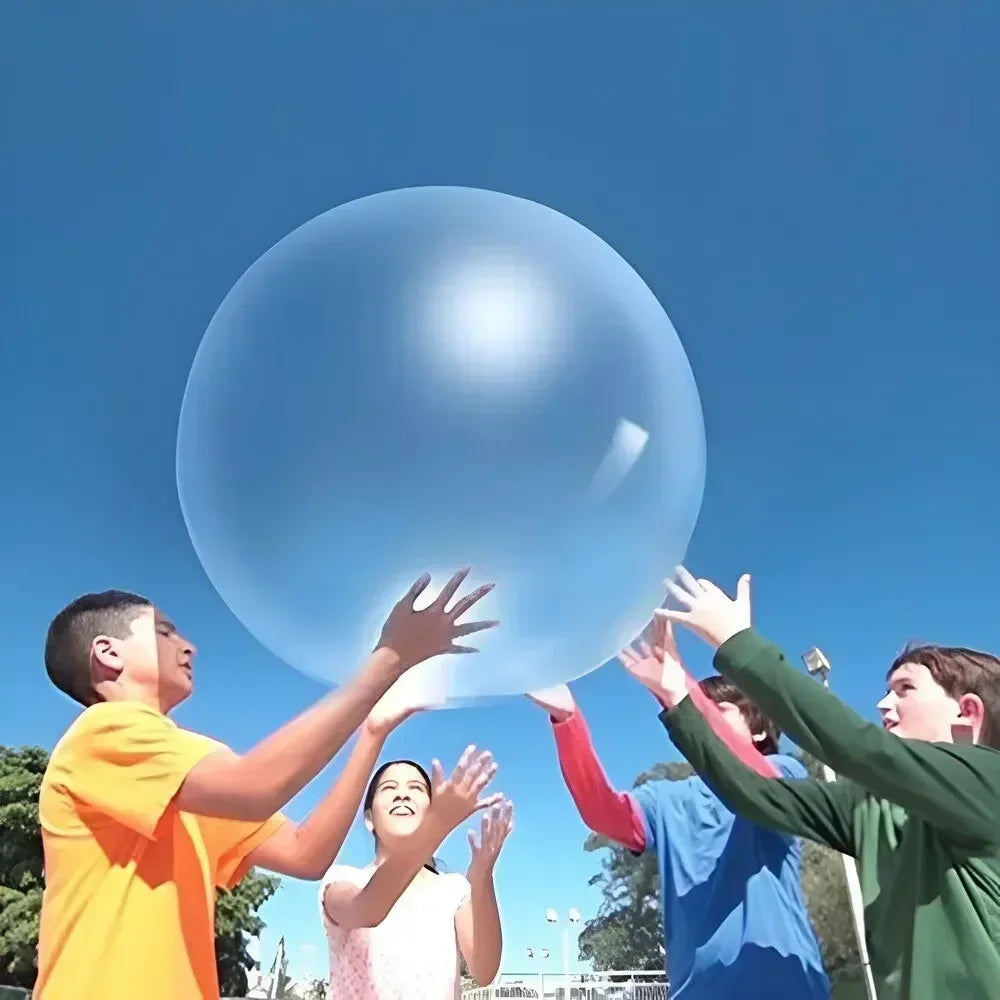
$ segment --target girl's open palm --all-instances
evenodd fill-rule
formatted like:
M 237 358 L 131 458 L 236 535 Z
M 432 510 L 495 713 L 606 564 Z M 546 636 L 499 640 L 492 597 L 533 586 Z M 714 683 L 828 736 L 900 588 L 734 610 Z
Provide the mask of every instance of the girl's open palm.
M 503 800 L 502 792 L 481 798 L 481 794 L 499 769 L 489 751 L 476 752 L 476 746 L 468 746 L 450 777 L 445 778 L 440 761 L 434 760 L 432 766 L 432 797 L 430 811 L 449 829 L 456 827 L 477 811 L 489 808 Z
M 495 864 L 503 845 L 513 828 L 514 822 L 513 803 L 508 799 L 488 809 L 482 816 L 480 836 L 477 842 L 476 833 L 470 830 L 468 836 L 472 856 L 469 871 L 471 875 L 491 873 Z

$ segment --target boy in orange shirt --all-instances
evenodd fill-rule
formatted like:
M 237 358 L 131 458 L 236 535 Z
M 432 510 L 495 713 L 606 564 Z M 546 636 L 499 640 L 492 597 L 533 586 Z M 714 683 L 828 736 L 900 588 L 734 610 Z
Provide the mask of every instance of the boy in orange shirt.
M 377 647 L 353 679 L 241 756 L 211 739 L 178 727 L 167 714 L 191 694 L 194 648 L 153 604 L 138 595 L 114 591 L 80 597 L 57 615 L 49 628 L 45 651 L 46 670 L 56 686 L 86 707 L 53 751 L 39 797 L 47 883 L 42 906 L 36 1000 L 216 1000 L 219 996 L 214 949 L 215 887 L 232 887 L 253 864 L 298 878 L 319 879 L 335 859 L 358 808 L 359 781 L 348 771 L 302 825 L 283 818 L 279 811 L 324 768 L 363 722 L 367 745 L 375 756 L 389 731 L 419 707 L 400 698 L 380 700 L 409 667 L 438 654 L 476 651 L 455 643 L 458 638 L 494 626 L 495 622 L 456 623 L 492 587 L 481 587 L 446 609 L 468 571 L 453 575 L 431 607 L 416 612 L 414 602 L 431 580 L 423 575 L 389 614 Z M 482 787 L 496 770 L 486 754 L 475 762 Z

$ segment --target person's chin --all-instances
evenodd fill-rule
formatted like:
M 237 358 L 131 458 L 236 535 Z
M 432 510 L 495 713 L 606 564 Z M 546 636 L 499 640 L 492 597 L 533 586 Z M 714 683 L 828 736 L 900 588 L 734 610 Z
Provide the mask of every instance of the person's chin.
M 192 694 L 194 689 L 193 678 L 189 675 L 185 675 L 172 686 L 170 701 L 170 711 L 188 699 Z
M 391 836 L 393 840 L 401 844 L 405 842 L 415 834 L 419 828 L 420 822 L 418 817 L 413 817 L 397 823 L 391 832 Z

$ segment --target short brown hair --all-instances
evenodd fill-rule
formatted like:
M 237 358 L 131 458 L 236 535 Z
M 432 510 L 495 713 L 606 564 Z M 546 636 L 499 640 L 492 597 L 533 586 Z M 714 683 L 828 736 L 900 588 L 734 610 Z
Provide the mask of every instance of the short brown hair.
M 903 664 L 912 663 L 924 666 L 938 685 L 951 697 L 957 699 L 966 694 L 974 694 L 982 700 L 985 710 L 985 719 L 979 743 L 1000 749 L 1000 687 L 1000 658 L 988 653 L 964 647 L 948 647 L 931 644 L 909 644 L 894 660 L 886 675 L 887 681 Z
M 101 700 L 90 682 L 90 657 L 91 645 L 97 636 L 103 634 L 116 638 L 126 638 L 133 622 L 143 611 L 153 607 L 146 598 L 130 592 L 110 590 L 99 593 L 83 595 L 62 609 L 50 623 L 45 644 L 44 659 L 47 675 L 59 689 L 86 708 Z
M 715 675 L 700 681 L 699 685 L 703 693 L 716 704 L 729 703 L 736 705 L 745 720 L 752 736 L 764 735 L 764 739 L 754 743 L 762 754 L 774 754 L 778 752 L 781 733 L 777 725 L 771 720 L 733 684 L 721 676 Z

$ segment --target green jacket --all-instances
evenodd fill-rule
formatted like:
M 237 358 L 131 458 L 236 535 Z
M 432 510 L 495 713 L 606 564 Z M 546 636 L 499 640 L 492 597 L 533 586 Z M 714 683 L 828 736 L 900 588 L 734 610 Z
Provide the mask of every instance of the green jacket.
M 1000 996 L 1000 752 L 989 747 L 902 739 L 863 719 L 804 673 L 790 665 L 778 648 L 748 629 L 719 648 L 714 666 L 733 682 L 801 748 L 830 766 L 842 778 L 835 783 L 762 778 L 740 763 L 716 737 L 689 698 L 661 716 L 673 742 L 706 781 L 733 810 L 762 825 L 814 840 L 856 858 L 864 902 L 867 944 L 879 1000 L 998 1000 Z

